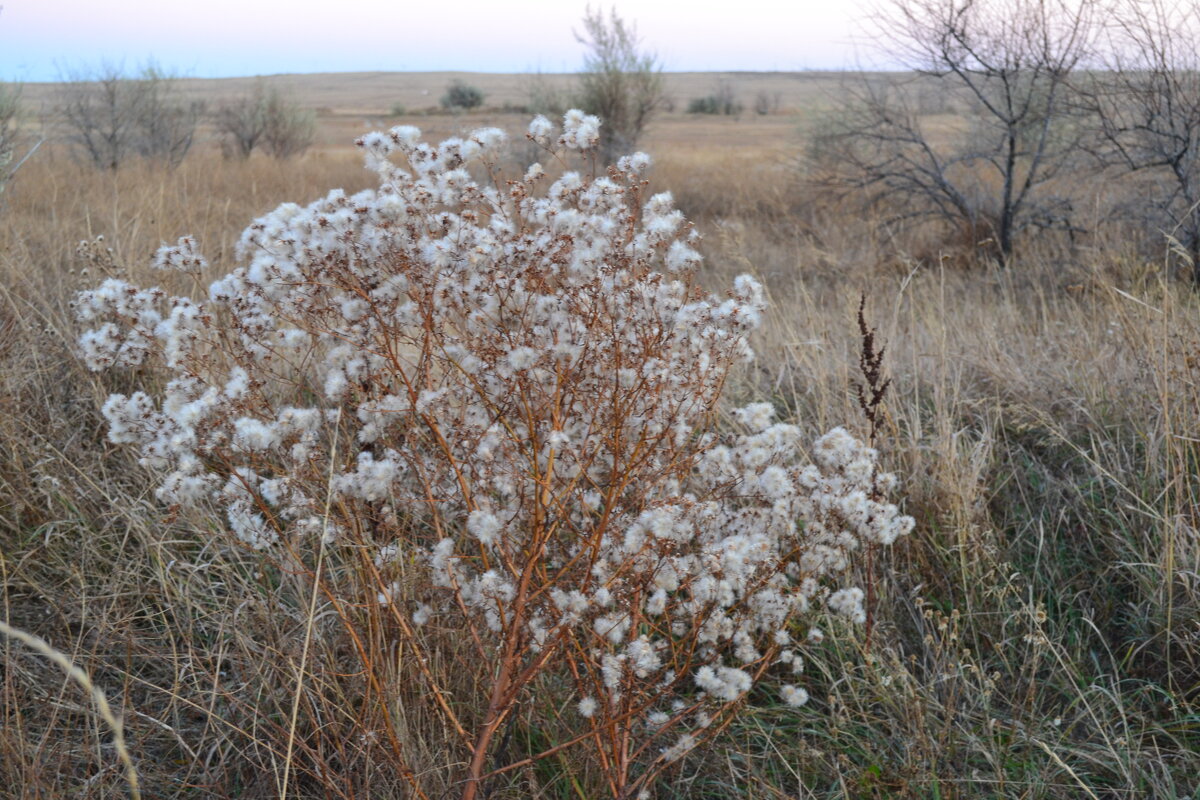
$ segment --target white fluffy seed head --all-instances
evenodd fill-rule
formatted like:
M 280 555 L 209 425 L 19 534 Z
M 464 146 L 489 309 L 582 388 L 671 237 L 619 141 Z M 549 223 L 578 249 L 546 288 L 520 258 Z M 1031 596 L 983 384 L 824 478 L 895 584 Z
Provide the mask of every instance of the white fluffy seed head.
M 784 685 L 781 689 L 781 697 L 786 704 L 793 707 L 799 707 L 807 704 L 809 697 L 808 693 L 804 688 L 791 685 Z

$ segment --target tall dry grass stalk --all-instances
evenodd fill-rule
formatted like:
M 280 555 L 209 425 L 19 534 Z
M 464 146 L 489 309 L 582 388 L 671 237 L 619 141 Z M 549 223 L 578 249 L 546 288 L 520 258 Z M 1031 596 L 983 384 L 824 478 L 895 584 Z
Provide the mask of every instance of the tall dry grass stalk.
M 128 784 L 130 796 L 134 800 L 140 800 L 137 772 L 125 742 L 123 722 L 112 710 L 103 691 L 93 683 L 87 674 L 73 664 L 68 656 L 46 643 L 43 639 L 0 622 L 0 634 L 25 645 L 39 654 L 44 656 L 62 668 L 69 678 L 90 694 L 96 706 L 97 712 L 112 731 L 114 748 L 125 769 L 125 778 Z

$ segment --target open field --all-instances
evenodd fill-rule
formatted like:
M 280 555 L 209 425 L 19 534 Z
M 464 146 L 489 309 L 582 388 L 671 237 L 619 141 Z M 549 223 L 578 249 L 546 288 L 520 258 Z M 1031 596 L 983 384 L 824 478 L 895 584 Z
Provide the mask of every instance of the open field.
M 213 103 L 248 92 L 259 83 L 294 94 L 308 106 L 327 114 L 385 115 L 396 103 L 418 112 L 437 108 L 439 99 L 453 79 L 461 79 L 482 90 L 488 107 L 520 106 L 529 103 L 530 88 L 539 83 L 559 91 L 569 90 L 576 76 L 568 74 L 543 74 L 535 75 L 455 72 L 403 73 L 375 72 L 264 76 L 260 78 L 201 79 L 180 79 L 180 89 L 187 98 Z M 821 72 L 787 73 L 736 73 L 664 73 L 667 94 L 681 112 L 689 99 L 711 93 L 718 82 L 727 82 L 748 106 L 758 92 L 779 93 L 781 110 L 790 112 L 807 107 L 820 98 L 823 91 L 837 84 L 838 74 Z M 58 89 L 57 84 L 28 84 L 25 88 L 28 98 L 37 106 L 53 106 Z
M 652 188 L 669 190 L 703 236 L 702 283 L 721 290 L 740 272 L 759 275 L 771 294 L 768 321 L 753 343 L 758 357 L 727 389 L 730 403 L 769 400 L 810 439 L 837 425 L 867 430 L 855 398 L 860 341 L 855 320 L 860 294 L 884 344 L 890 386 L 878 446 L 917 529 L 857 575 L 874 588 L 873 631 L 831 620 L 825 645 L 807 650 L 809 704 L 799 709 L 762 704 L 725 730 L 710 755 L 687 758 L 655 787 L 659 798 L 1199 798 L 1200 786 L 1200 295 L 1165 272 L 1161 260 L 1131 256 L 1118 232 L 1092 235 L 1073 249 L 1027 245 L 1008 268 L 963 256 L 958 241 L 898 241 L 874 218 L 806 183 L 805 138 L 837 82 L 821 74 L 726 75 L 748 106 L 757 91 L 781 92 L 780 113 L 723 118 L 682 114 L 689 98 L 709 93 L 718 75 L 668 75 L 677 108 L 654 123 L 642 146 L 654 157 Z M 320 115 L 318 145 L 297 161 L 225 161 L 212 143 L 201 143 L 177 170 L 135 161 L 111 174 L 80 164 L 55 142 L 42 147 L 0 199 L 0 621 L 44 638 L 90 676 L 124 718 L 124 735 L 146 798 L 278 798 L 288 760 L 292 798 L 408 798 L 386 749 L 359 730 L 361 690 L 337 622 L 274 594 L 288 579 L 265 565 L 261 555 L 211 532 L 223 522 L 176 515 L 154 498 L 151 477 L 128 448 L 108 442 L 100 409 L 107 395 L 160 381 L 150 369 L 96 375 L 76 358 L 71 296 L 109 275 L 186 292 L 189 279 L 154 272 L 148 262 L 159 245 L 193 233 L 210 263 L 203 284 L 235 267 L 234 246 L 245 224 L 285 201 L 309 202 L 336 186 L 351 192 L 375 185 L 349 142 L 369 129 L 415 123 L 433 140 L 484 124 L 508 129 L 519 160 L 526 115 L 498 109 L 528 97 L 520 76 L 465 75 L 488 94 L 487 110 L 471 115 L 427 114 L 452 74 L 272 77 Z M 0 794 L 20 799 L 125 797 L 121 762 L 85 691 L 25 644 L 0 640 Z M 390 721 L 436 797 L 444 787 L 451 732 L 421 714 L 421 687 L 398 667 L 381 693 L 400 710 Z M 596 798 L 596 777 L 567 753 L 518 770 L 491 797 Z M 515 725 L 509 753 L 534 752 L 544 736 L 536 696 Z M 186 91 L 211 103 L 252 86 L 242 80 L 184 82 Z M 26 86 L 33 107 L 49 110 L 54 87 Z M 461 667 L 439 660 L 430 666 L 454 685 Z M 301 633 L 316 624 L 322 636 L 310 652 Z M 295 707 L 297 672 L 311 677 Z M 387 117 L 394 102 L 414 113 Z

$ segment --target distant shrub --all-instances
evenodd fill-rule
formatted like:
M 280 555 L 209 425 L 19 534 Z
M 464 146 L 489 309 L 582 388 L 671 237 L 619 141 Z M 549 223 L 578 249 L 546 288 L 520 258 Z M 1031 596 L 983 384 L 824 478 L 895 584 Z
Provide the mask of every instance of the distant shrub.
M 216 127 L 221 138 L 222 149 L 227 157 L 237 156 L 244 159 L 249 157 L 259 146 L 265 130 L 265 119 L 262 86 L 254 94 L 222 103 L 217 112 L 216 119 Z
M 303 153 L 311 144 L 315 135 L 316 113 L 292 101 L 275 89 L 268 89 L 260 83 L 253 93 L 225 103 L 218 110 L 216 124 L 223 141 L 223 148 L 227 156 L 233 155 L 246 159 L 257 149 L 261 149 L 276 158 L 283 159 Z
M 761 402 L 735 411 L 736 429 L 718 429 L 718 404 L 730 371 L 753 356 L 747 340 L 764 319 L 764 288 L 745 274 L 723 296 L 705 294 L 694 281 L 697 236 L 666 193 L 645 197 L 647 155 L 627 156 L 597 178 L 570 171 L 551 183 L 537 163 L 511 182 L 495 174 L 505 135 L 492 128 L 430 146 L 409 126 L 359 140 L 381 187 L 348 197 L 339 190 L 305 207 L 287 203 L 248 227 L 239 246 L 248 264 L 210 284 L 206 300 L 172 296 L 112 279 L 76 298 L 83 356 L 92 369 L 158 367 L 170 379 L 129 395 L 113 394 L 103 406 L 111 442 L 136 446 L 157 477 L 159 500 L 176 508 L 217 508 L 233 540 L 288 561 L 290 574 L 313 576 L 312 601 L 328 602 L 346 626 L 370 626 L 354 639 L 383 649 L 352 667 L 382 687 L 384 669 L 416 685 L 449 727 L 463 732 L 449 785 L 464 800 L 484 791 L 484 778 L 523 764 L 492 744 L 534 690 L 557 712 L 537 722 L 556 737 L 528 755 L 535 761 L 573 743 L 590 758 L 611 797 L 634 798 L 661 771 L 725 727 L 757 685 L 787 706 L 804 705 L 803 652 L 825 636 L 812 622 L 817 612 L 863 621 L 863 591 L 842 585 L 853 551 L 905 535 L 913 523 L 885 499 L 896 479 L 877 470 L 876 453 L 838 428 L 818 440 L 806 460 L 798 427 L 775 422 L 773 406 Z M 599 146 L 599 120 L 570 110 L 559 136 L 544 116 L 533 120 L 528 135 L 558 162 Z M 191 238 L 158 251 L 157 267 L 194 273 L 207 266 Z M 452 696 L 428 664 L 455 663 L 472 677 Z M 431 765 L 404 764 L 401 771 L 419 797 Z M 394 719 L 363 711 L 354 716 L 387 727 Z M 496 180 L 476 184 L 470 166 Z
M 265 123 L 265 131 L 263 137 L 263 147 L 268 154 L 278 159 L 285 159 L 302 154 L 310 147 L 315 138 L 316 120 L 316 112 L 288 99 L 278 92 L 273 91 L 268 94 L 264 109 Z
M 440 100 L 440 104 L 444 108 L 452 110 L 469 110 L 481 106 L 485 97 L 484 93 L 476 87 L 459 80 L 454 80 Z
M 754 109 L 756 114 L 762 115 L 775 114 L 779 112 L 781 101 L 781 92 L 776 92 L 758 91 L 755 96 Z
M 527 99 L 525 106 L 529 114 L 556 117 L 561 117 L 571 106 L 571 91 L 567 88 L 557 85 L 548 77 L 540 73 L 536 73 L 526 77 L 524 87 Z
M 407 112 L 406 106 L 396 101 L 389 110 L 389 116 L 404 116 Z
M 689 102 L 687 112 L 693 114 L 726 115 L 734 116 L 742 113 L 743 107 L 737 100 L 732 88 L 727 84 L 721 83 L 713 93 L 704 97 L 694 98 Z

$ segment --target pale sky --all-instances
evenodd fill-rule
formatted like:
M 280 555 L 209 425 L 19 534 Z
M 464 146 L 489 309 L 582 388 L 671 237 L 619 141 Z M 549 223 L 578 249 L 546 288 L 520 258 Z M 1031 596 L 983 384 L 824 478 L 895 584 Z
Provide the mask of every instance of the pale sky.
M 579 69 L 583 50 L 573 37 L 588 4 L 582 0 L 163 0 L 0 0 L 0 80 L 51 81 L 73 68 L 94 66 L 105 60 L 133 68 L 151 59 L 172 72 L 195 77 L 216 77 L 298 72 L 393 71 L 571 72 Z M 853 41 L 866 0 L 730 0 L 621 0 L 603 4 L 635 24 L 646 47 L 656 52 L 667 71 L 841 69 L 854 67 Z

